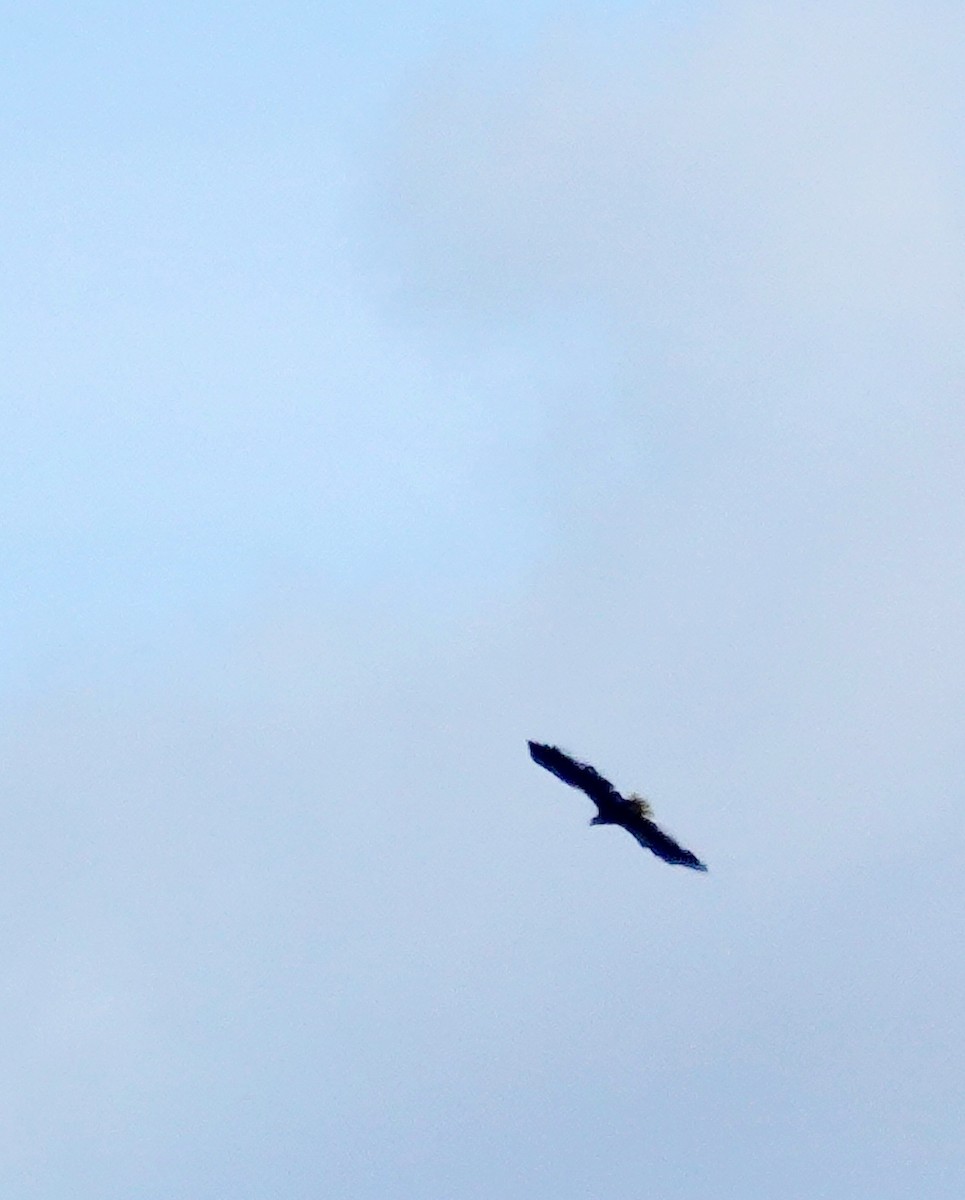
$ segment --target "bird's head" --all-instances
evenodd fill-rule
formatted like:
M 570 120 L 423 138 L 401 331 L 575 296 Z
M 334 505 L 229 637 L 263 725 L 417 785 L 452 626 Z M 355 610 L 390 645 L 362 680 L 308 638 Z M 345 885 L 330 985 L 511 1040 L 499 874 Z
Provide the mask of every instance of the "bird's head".
M 601 825 L 611 823 L 602 814 L 598 814 L 592 818 L 589 823 L 592 826 Z

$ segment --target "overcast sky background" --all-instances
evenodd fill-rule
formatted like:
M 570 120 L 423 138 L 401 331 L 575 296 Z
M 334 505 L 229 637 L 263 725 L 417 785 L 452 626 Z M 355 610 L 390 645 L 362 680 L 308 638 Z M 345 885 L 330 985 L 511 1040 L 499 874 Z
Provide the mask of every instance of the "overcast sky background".
M 306 1199 L 607 1200 L 958 1200 L 965 1188 L 962 709 L 965 698 L 965 18 L 958 3 L 354 4 L 169 5 L 155 13 L 108 1 L 24 6 L 4 17 L 0 492 L 3 544 L 0 1184 L 16 1200 Z M 586 829 L 592 807 L 528 761 L 527 737 L 557 742 L 653 800 L 660 821 L 710 864 L 707 877 L 663 865 L 618 831 Z

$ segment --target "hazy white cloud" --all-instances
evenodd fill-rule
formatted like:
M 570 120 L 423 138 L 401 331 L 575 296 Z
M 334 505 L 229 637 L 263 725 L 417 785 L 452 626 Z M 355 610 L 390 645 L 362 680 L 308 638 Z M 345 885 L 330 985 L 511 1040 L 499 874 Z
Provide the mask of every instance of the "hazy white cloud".
M 696 338 L 712 338 L 719 328 L 748 337 L 757 350 L 767 335 L 809 335 L 846 324 L 866 331 L 884 321 L 914 321 L 944 331 L 961 302 L 962 226 L 961 167 L 956 130 L 963 99 L 955 65 L 965 42 L 965 22 L 951 7 L 919 6 L 735 4 L 670 40 L 659 37 L 645 18 L 629 19 L 602 31 L 571 26 L 545 42 L 533 58 L 506 69 L 476 59 L 426 82 L 408 117 L 399 175 L 422 270 L 450 287 L 452 302 L 519 306 L 586 294 L 644 331 L 684 325 Z
M 753 790 L 805 839 L 807 792 L 839 835 L 866 827 L 871 810 L 890 807 L 901 838 L 903 796 L 917 784 L 942 791 L 931 771 L 952 759 L 954 698 L 961 691 L 963 521 L 958 466 L 965 443 L 962 338 L 965 175 L 956 127 L 964 92 L 954 65 L 965 43 L 965 23 L 951 7 L 871 6 L 728 5 L 673 39 L 661 39 L 643 18 L 585 30 L 574 22 L 523 63 L 475 63 L 427 81 L 409 115 L 399 157 L 403 221 L 417 276 L 438 312 L 500 312 L 513 321 L 550 306 L 598 321 L 597 390 L 577 398 L 547 397 L 548 456 L 540 466 L 565 478 L 557 501 L 565 566 L 553 581 L 548 620 L 578 663 L 576 691 L 607 672 L 617 681 L 603 706 L 605 726 L 623 705 L 675 706 L 692 742 L 718 734 L 744 744 L 750 763 L 781 765 Z M 891 799 L 879 765 L 904 755 L 905 784 Z M 850 759 L 856 795 L 842 810 L 838 773 Z M 815 779 L 806 746 L 827 754 L 829 777 Z M 588 352 L 560 346 L 584 372 Z

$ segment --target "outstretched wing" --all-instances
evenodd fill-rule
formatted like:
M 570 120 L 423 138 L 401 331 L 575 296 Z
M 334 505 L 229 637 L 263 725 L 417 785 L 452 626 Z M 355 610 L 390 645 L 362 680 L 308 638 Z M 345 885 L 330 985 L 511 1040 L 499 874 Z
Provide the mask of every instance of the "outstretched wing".
M 675 865 L 682 865 L 700 871 L 707 871 L 707 867 L 691 852 L 680 845 L 648 818 L 639 816 L 624 825 L 626 829 L 633 835 L 640 844 L 668 863 Z
M 565 783 L 586 793 L 597 805 L 622 804 L 623 799 L 613 786 L 590 765 L 575 760 L 556 747 L 529 741 L 529 749 L 531 756 L 535 762 L 549 771 Z

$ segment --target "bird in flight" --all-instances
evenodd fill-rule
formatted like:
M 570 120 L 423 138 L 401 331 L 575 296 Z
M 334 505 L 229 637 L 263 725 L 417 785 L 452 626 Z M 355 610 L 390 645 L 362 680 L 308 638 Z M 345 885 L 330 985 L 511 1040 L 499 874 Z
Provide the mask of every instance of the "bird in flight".
M 617 825 L 623 827 L 643 846 L 668 863 L 685 866 L 700 871 L 707 871 L 707 867 L 691 852 L 681 846 L 654 823 L 650 803 L 636 794 L 624 797 L 590 765 L 575 760 L 556 747 L 529 741 L 529 751 L 533 760 L 565 783 L 586 793 L 598 807 L 598 814 L 592 818 L 590 825 Z

